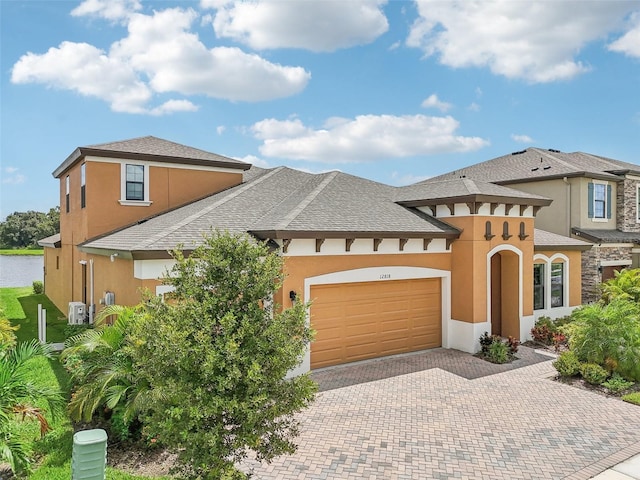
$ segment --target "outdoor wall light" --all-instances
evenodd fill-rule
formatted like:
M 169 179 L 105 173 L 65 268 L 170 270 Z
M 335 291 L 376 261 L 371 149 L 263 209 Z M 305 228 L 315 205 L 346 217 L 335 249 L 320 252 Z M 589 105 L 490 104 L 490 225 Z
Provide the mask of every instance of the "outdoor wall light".
M 297 293 L 295 291 L 291 290 L 289 293 L 289 297 L 292 303 L 296 303 L 295 302 L 297 299 Z
M 118 257 L 119 254 L 118 253 L 114 253 L 110 255 L 110 261 L 113 262 L 114 262 L 116 257 Z

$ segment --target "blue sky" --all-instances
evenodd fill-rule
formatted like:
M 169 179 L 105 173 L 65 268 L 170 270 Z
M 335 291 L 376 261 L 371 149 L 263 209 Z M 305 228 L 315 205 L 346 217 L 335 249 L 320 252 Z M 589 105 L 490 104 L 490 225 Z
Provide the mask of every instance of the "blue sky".
M 265 166 L 285 165 L 314 172 L 337 169 L 389 184 L 402 185 L 532 146 L 591 153 L 640 164 L 640 1 L 552 1 L 474 0 L 456 1 L 312 0 L 234 1 L 220 0 L 146 2 L 142 0 L 28 1 L 0 0 L 2 82 L 1 86 L 0 219 L 15 211 L 46 210 L 58 203 L 58 182 L 50 174 L 76 147 L 151 135 Z

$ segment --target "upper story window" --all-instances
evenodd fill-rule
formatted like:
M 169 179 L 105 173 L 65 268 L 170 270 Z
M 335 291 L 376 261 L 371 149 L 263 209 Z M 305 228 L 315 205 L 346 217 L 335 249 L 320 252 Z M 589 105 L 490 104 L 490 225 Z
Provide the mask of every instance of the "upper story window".
M 81 208 L 85 208 L 86 206 L 86 164 L 83 163 L 81 166 Z
M 151 204 L 149 196 L 149 166 L 142 164 L 123 164 L 121 172 L 121 195 L 120 204 L 126 205 L 147 206 Z
M 588 217 L 595 221 L 611 219 L 612 204 L 611 195 L 611 185 L 605 182 L 590 182 L 588 185 Z
M 126 200 L 144 200 L 144 165 L 128 165 L 126 167 Z
M 68 174 L 65 179 L 65 209 L 66 213 L 69 213 L 70 209 L 70 178 Z

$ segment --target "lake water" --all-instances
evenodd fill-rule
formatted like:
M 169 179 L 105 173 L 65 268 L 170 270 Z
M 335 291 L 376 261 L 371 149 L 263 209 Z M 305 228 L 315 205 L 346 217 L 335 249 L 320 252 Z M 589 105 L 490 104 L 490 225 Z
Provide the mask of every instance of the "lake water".
M 44 281 L 44 256 L 0 255 L 0 287 L 12 287 L 31 286 L 33 281 L 37 280 Z

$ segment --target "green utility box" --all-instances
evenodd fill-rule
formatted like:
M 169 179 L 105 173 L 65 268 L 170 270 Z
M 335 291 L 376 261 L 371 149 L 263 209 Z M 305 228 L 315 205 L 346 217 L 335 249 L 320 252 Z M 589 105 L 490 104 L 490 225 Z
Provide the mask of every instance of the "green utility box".
M 86 430 L 75 433 L 73 439 L 72 464 L 72 480 L 105 480 L 106 459 L 107 449 L 107 433 L 102 429 L 93 429 L 91 430 Z

